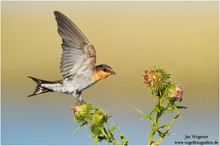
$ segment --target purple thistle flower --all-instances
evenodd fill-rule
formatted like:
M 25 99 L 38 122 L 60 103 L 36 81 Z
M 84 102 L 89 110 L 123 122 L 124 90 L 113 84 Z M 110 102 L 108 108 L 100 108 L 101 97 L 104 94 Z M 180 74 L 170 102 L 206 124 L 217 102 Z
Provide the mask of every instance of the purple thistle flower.
M 170 97 L 177 100 L 181 101 L 182 99 L 183 93 L 183 89 L 180 85 L 176 85 L 176 86 L 173 87 L 175 88 L 170 89 L 169 94 Z

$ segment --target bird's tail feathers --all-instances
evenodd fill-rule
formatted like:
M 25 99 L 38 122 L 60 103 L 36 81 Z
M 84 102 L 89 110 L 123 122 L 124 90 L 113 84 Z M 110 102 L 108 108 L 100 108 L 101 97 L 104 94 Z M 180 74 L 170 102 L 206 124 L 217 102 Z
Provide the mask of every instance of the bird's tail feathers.
M 41 94 L 49 92 L 54 92 L 52 90 L 42 87 L 41 84 L 48 83 L 54 83 L 50 81 L 47 81 L 35 78 L 36 77 L 27 76 L 30 78 L 37 84 L 35 91 L 34 90 L 33 94 L 27 96 L 29 97 Z

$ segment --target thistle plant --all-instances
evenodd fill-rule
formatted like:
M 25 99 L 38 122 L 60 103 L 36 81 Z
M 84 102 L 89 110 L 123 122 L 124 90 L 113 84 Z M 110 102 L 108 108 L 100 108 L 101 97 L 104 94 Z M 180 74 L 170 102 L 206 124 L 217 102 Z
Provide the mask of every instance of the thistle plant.
M 128 143 L 127 139 L 126 139 L 121 131 L 120 134 L 119 134 L 121 142 L 117 142 L 119 141 L 114 137 L 117 126 L 115 125 L 110 125 L 108 128 L 108 123 L 107 125 L 108 120 L 111 116 L 101 109 L 95 106 L 88 102 L 85 102 L 85 103 L 78 105 L 73 106 L 72 108 L 74 116 L 74 121 L 79 124 L 79 127 L 77 128 L 81 128 L 83 126 L 89 126 L 90 130 L 91 134 L 92 133 L 91 137 L 95 139 L 94 140 L 93 145 L 94 145 L 98 142 L 107 141 L 110 145 L 110 143 L 116 145 L 127 145 Z
M 175 121 L 180 115 L 179 109 L 187 107 L 181 106 L 177 106 L 176 103 L 177 101 L 182 102 L 183 90 L 182 86 L 170 80 L 171 74 L 168 73 L 163 69 L 159 67 L 155 67 L 153 68 L 147 69 L 143 72 L 143 76 L 144 84 L 150 91 L 154 98 L 154 104 L 152 109 L 149 114 L 146 114 L 137 108 L 133 108 L 145 117 L 145 118 L 150 120 L 150 131 L 148 141 L 148 145 L 159 145 L 166 136 L 170 135 L 169 132 Z M 76 105 L 72 107 L 74 121 L 79 124 L 79 129 L 83 126 L 87 126 L 90 128 L 91 136 L 94 140 L 93 145 L 97 144 L 99 142 L 105 141 L 110 144 L 119 145 L 128 145 L 128 140 L 124 136 L 121 130 L 119 134 L 120 139 L 120 143 L 115 137 L 117 125 L 108 125 L 108 119 L 112 117 L 100 108 L 95 106 L 88 102 L 84 102 L 83 104 Z M 168 113 L 175 114 L 169 123 L 161 124 L 161 117 L 166 115 Z
M 176 119 L 180 116 L 180 112 L 179 109 L 182 108 L 187 108 L 185 107 L 176 105 L 176 101 L 182 102 L 183 91 L 182 87 L 178 84 L 170 80 L 171 74 L 168 73 L 163 69 L 159 67 L 155 67 L 153 68 L 147 69 L 143 72 L 144 84 L 150 91 L 154 98 L 154 104 L 152 109 L 149 114 L 146 114 L 137 108 L 133 108 L 141 114 L 146 118 L 150 120 L 150 127 L 151 129 L 149 134 L 148 145 L 159 145 L 162 141 L 164 137 L 169 135 L 169 131 Z M 168 113 L 169 112 L 173 113 L 175 112 L 176 114 L 170 122 L 165 124 L 159 125 L 161 117 Z M 157 134 L 158 138 L 156 140 L 155 138 Z

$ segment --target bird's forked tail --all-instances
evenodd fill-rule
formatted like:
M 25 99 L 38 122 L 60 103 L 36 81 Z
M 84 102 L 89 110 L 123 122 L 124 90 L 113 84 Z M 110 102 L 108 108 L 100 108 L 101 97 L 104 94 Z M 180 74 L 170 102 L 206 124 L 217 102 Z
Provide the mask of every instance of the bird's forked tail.
M 41 94 L 49 92 L 54 92 L 52 90 L 42 87 L 41 84 L 47 83 L 45 84 L 49 83 L 53 83 L 52 82 L 39 79 L 29 76 L 27 77 L 31 78 L 34 82 L 35 80 L 35 82 L 37 85 L 35 91 L 34 90 L 33 94 L 27 96 L 29 97 Z

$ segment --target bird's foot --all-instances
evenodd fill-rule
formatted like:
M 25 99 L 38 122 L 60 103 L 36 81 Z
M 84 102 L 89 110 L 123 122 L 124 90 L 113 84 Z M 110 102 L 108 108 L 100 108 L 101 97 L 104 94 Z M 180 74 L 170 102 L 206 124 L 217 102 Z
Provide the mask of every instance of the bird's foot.
M 86 103 L 84 100 L 77 98 L 76 99 L 76 105 L 81 105 Z

